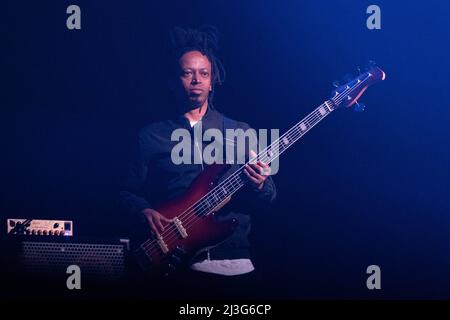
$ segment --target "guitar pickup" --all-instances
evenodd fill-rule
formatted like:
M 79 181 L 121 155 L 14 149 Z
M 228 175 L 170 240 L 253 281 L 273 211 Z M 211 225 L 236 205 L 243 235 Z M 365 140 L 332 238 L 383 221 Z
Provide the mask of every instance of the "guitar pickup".
M 160 247 L 160 248 L 163 252 L 165 254 L 169 251 L 168 247 L 164 240 L 160 234 L 158 234 L 157 237 L 157 242 Z
M 177 218 L 174 218 L 173 222 L 175 225 L 182 238 L 187 238 L 188 235 L 186 230 L 183 226 L 181 221 Z

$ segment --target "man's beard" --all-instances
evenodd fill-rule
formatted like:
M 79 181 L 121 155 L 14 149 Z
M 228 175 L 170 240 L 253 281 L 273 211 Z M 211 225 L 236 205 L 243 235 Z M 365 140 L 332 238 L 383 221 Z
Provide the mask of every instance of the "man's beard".
M 208 97 L 195 96 L 197 97 L 193 96 L 195 97 L 189 97 L 189 99 L 192 109 L 195 109 L 201 107 L 205 102 L 207 98 Z
M 187 96 L 189 97 L 185 97 L 178 105 L 179 110 L 180 108 L 180 112 L 184 113 L 201 107 L 204 105 L 208 98 L 208 96 L 205 97 L 201 96 Z

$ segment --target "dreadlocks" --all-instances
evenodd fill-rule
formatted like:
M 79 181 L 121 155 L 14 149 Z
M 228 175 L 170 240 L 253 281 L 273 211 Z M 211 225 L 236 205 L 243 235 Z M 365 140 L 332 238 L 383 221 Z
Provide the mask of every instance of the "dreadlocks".
M 194 51 L 198 51 L 207 57 L 211 65 L 211 81 L 212 89 L 208 97 L 208 104 L 212 109 L 214 108 L 212 102 L 214 94 L 214 89 L 216 84 L 221 85 L 225 79 L 225 70 L 220 60 L 217 58 L 216 53 L 218 49 L 218 32 L 216 28 L 212 26 L 204 26 L 197 29 L 183 29 L 179 27 L 175 27 L 173 31 L 171 32 L 170 37 L 172 48 L 172 60 L 173 66 L 177 65 L 180 58 L 187 52 Z

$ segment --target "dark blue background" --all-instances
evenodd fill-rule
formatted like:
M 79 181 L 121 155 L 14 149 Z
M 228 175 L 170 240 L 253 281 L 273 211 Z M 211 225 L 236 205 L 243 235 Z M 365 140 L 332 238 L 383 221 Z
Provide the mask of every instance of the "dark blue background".
M 168 107 L 167 72 L 161 67 L 166 33 L 174 26 L 195 27 L 209 23 L 217 26 L 221 32 L 221 58 L 227 70 L 227 81 L 217 91 L 215 104 L 218 109 L 257 128 L 280 128 L 283 132 L 327 98 L 332 89 L 331 83 L 372 59 L 387 72 L 387 80 L 369 89 L 361 99 L 368 107 L 363 114 L 342 109 L 332 114 L 281 159 L 279 174 L 274 177 L 279 193 L 277 204 L 255 216 L 252 239 L 256 266 L 265 273 L 270 297 L 322 298 L 450 298 L 450 257 L 449 176 L 450 170 L 449 131 L 449 23 L 450 5 L 444 1 L 270 1 L 166 1 L 75 1 L 10 1 L 2 4 L 1 31 L 1 122 L 0 213 L 2 217 L 63 218 L 75 220 L 75 232 L 86 235 L 111 236 L 123 235 L 122 222 L 126 218 L 118 213 L 115 204 L 119 184 L 126 170 L 135 133 L 141 126 L 162 117 Z M 72 32 L 66 28 L 66 7 L 71 4 L 80 5 L 82 13 L 82 30 Z M 366 287 L 366 267 L 372 264 L 380 265 L 382 273 L 382 290 L 369 291 Z M 366 29 L 366 9 L 371 3 L 381 6 L 382 30 Z

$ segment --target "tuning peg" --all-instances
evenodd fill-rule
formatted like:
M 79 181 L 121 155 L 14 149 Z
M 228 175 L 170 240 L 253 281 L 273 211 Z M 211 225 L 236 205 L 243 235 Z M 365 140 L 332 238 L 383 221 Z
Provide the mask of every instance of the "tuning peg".
M 332 85 L 336 88 L 338 88 L 340 85 L 339 81 L 336 80 L 332 82 Z
M 365 109 L 365 105 L 361 103 L 356 102 L 356 104 L 354 110 L 357 112 L 363 112 Z
M 361 75 L 361 70 L 359 66 L 357 67 L 358 75 Z

